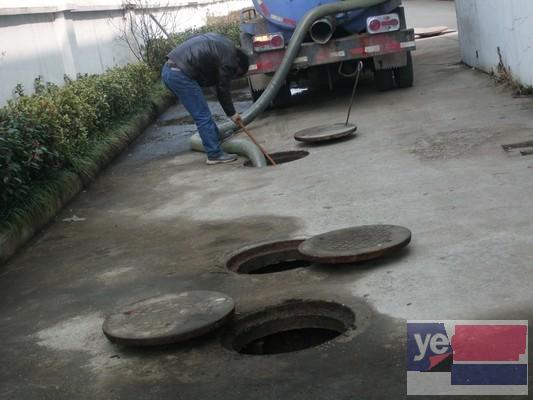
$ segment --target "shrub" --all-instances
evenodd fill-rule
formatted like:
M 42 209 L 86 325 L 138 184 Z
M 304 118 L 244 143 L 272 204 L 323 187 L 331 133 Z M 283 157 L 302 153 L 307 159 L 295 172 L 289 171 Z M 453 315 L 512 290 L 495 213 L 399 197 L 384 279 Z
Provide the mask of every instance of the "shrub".
M 35 80 L 35 94 L 25 95 L 20 85 L 16 90 L 19 96 L 0 109 L 0 221 L 5 222 L 13 209 L 19 207 L 31 197 L 30 187 L 38 182 L 47 180 L 60 170 L 76 171 L 79 159 L 86 155 L 95 144 L 104 137 L 109 126 L 130 114 L 138 107 L 146 103 L 153 84 L 153 75 L 146 64 L 136 64 L 112 69 L 101 75 L 89 75 L 79 76 L 77 80 L 65 79 L 65 86 L 43 83 L 41 79 Z
M 61 164 L 59 154 L 49 147 L 50 142 L 43 133 L 43 130 L 24 114 L 9 115 L 3 108 L 0 113 L 0 219 L 5 218 L 9 208 L 19 203 L 29 194 L 31 180 L 45 178 L 47 168 L 59 168 Z

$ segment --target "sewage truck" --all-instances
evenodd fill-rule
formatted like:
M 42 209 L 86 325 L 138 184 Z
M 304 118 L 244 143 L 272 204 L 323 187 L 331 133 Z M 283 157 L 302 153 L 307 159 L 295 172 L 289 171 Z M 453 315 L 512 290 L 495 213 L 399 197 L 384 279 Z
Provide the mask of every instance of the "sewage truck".
M 380 91 L 390 90 L 395 87 L 404 88 L 413 86 L 413 67 L 411 51 L 415 50 L 414 30 L 407 28 L 404 10 L 400 0 L 385 0 L 373 6 L 362 8 L 355 8 L 317 19 L 308 28 L 291 68 L 279 90 L 273 100 L 273 105 L 283 107 L 290 103 L 292 84 L 309 84 L 317 86 L 333 88 L 339 81 L 355 76 L 359 61 L 363 61 L 365 70 L 373 71 L 375 84 Z M 287 48 L 302 18 L 315 8 L 330 3 L 346 3 L 346 0 L 253 0 L 254 7 L 244 9 L 241 13 L 241 46 L 250 56 L 249 82 L 252 98 L 256 101 L 262 94 L 285 57 Z

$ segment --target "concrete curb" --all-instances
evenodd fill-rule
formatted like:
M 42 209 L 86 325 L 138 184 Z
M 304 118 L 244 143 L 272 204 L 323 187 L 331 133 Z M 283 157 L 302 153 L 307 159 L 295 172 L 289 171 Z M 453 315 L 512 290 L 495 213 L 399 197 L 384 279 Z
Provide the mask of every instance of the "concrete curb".
M 83 177 L 74 173 L 64 173 L 57 181 L 59 189 L 54 192 L 55 201 L 51 204 L 40 204 L 36 207 L 39 211 L 38 217 L 16 230 L 5 231 L 0 233 L 0 265 L 4 263 L 32 238 L 38 232 L 51 221 L 58 212 L 67 204 L 89 183 L 118 155 L 134 140 L 163 112 L 176 100 L 169 92 L 164 92 L 153 98 L 149 107 L 141 113 L 134 115 L 128 123 L 129 126 L 124 136 L 113 141 L 92 156 L 93 162 L 89 175 Z

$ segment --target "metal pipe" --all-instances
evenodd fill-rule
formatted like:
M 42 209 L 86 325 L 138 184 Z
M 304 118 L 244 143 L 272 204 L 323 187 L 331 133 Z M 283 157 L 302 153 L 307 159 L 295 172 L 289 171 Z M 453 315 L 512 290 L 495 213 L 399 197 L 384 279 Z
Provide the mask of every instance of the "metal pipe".
M 312 40 L 319 44 L 325 44 L 329 42 L 333 36 L 335 29 L 335 19 L 330 16 L 323 18 L 319 19 L 313 23 L 309 31 Z
M 385 2 L 387 0 L 348 0 L 340 2 L 330 3 L 315 8 L 309 11 L 302 19 L 296 28 L 287 48 L 285 56 L 276 73 L 263 93 L 260 97 L 247 111 L 243 113 L 243 119 L 245 124 L 249 124 L 262 112 L 266 109 L 277 94 L 279 90 L 286 82 L 286 78 L 291 69 L 295 59 L 300 51 L 300 47 L 311 26 L 316 20 L 329 15 L 335 15 L 339 13 L 347 12 L 356 8 L 362 8 L 374 6 Z M 219 125 L 219 129 L 222 134 L 228 131 L 234 130 L 236 126 L 232 121 Z
M 159 28 L 165 35 L 168 38 L 170 38 L 170 36 L 166 29 L 165 29 L 157 19 L 152 13 L 148 13 L 150 18 L 154 21 Z
M 360 74 L 363 68 L 363 61 L 359 61 L 358 64 L 357 68 L 357 72 L 353 89 L 350 102 L 347 116 L 345 124 L 345 126 L 348 126 L 350 118 L 354 100 L 359 80 Z

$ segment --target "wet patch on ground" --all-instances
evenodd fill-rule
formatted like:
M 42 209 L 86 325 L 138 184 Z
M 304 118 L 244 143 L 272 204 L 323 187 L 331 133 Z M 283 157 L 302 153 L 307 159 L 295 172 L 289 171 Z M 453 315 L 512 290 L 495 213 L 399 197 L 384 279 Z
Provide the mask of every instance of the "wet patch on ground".
M 414 147 L 411 152 L 424 160 L 442 160 L 458 158 L 472 153 L 475 149 L 496 138 L 508 135 L 510 130 L 524 129 L 522 127 L 518 128 L 515 126 L 487 127 L 454 129 L 454 130 L 441 131 L 420 137 L 416 141 Z
M 403 398 L 405 394 L 405 322 L 372 311 L 361 300 L 352 299 L 341 302 L 353 310 L 356 318 L 354 334 L 341 336 L 319 346 L 289 353 L 263 356 L 236 353 L 225 348 L 223 343 L 224 329 L 209 336 L 179 345 L 148 351 L 121 349 L 118 354 L 123 364 L 109 370 L 107 376 L 99 382 L 100 391 L 113 389 L 117 397 L 130 398 L 141 392 L 145 394 L 148 387 L 158 387 L 157 395 L 164 399 L 178 389 L 183 398 L 200 398 L 207 393 L 224 393 L 223 398 L 261 399 L 302 399 L 350 398 L 355 393 L 364 398 Z M 326 293 L 316 291 L 299 297 L 314 299 L 323 297 L 329 301 L 334 300 Z M 146 376 L 141 375 L 146 364 L 150 366 L 151 373 Z M 379 375 L 379 386 L 364 384 L 375 379 Z M 262 306 L 268 308 L 270 299 L 261 299 Z M 310 380 L 320 380 L 320 385 L 310 386 Z M 283 304 L 283 300 L 277 300 L 274 304 Z M 260 306 L 254 311 L 262 311 Z
M 191 115 L 187 115 L 182 117 L 163 120 L 160 120 L 156 123 L 158 127 L 181 125 L 194 125 L 195 123 Z M 228 118 L 224 116 L 220 115 L 213 114 L 212 116 L 214 121 L 218 123 L 224 122 L 228 120 Z
M 196 353 L 199 349 L 185 347 L 152 357 L 149 353 L 129 356 L 119 348 L 108 343 L 100 330 L 103 316 L 122 305 L 164 293 L 174 293 L 187 290 L 218 290 L 231 294 L 238 290 L 230 273 L 217 267 L 215 260 L 217 255 L 244 242 L 260 240 L 267 236 L 291 236 L 299 226 L 298 219 L 269 215 L 214 221 L 196 221 L 177 216 L 163 220 L 139 222 L 137 218 L 121 217 L 108 218 L 105 205 L 99 208 L 96 204 L 94 209 L 86 211 L 87 218 L 83 224 L 55 224 L 35 242 L 31 249 L 14 260 L 19 266 L 26 265 L 24 269 L 7 267 L 2 277 L 0 322 L 4 328 L 0 333 L 0 339 L 12 349 L 3 354 L 12 362 L 0 366 L 0 375 L 10 381 L 10 398 L 21 398 L 27 387 L 23 382 L 30 376 L 46 390 L 56 387 L 54 398 L 73 398 L 72 391 L 79 391 L 84 382 L 106 381 L 114 387 L 105 387 L 107 399 L 110 390 L 126 391 L 131 382 L 134 386 L 168 377 L 164 367 L 168 356 L 175 370 L 167 373 L 174 375 L 178 369 L 186 368 L 189 378 L 170 377 L 165 390 L 175 392 L 184 381 L 202 380 L 202 369 L 193 369 L 194 362 L 187 354 Z M 91 385 L 84 398 L 95 398 L 96 386 Z M 65 385 L 64 379 L 74 368 L 76 377 L 68 380 L 73 386 Z M 199 353 L 199 362 L 203 363 L 207 354 Z M 184 359 L 193 364 L 186 366 L 177 359 Z M 36 258 L 40 259 L 38 267 L 31 262 Z M 128 398 L 135 397 L 135 392 L 130 392 Z
M 198 132 L 193 119 L 181 105 L 177 104 L 172 107 L 168 110 L 140 137 L 135 142 L 120 158 L 118 163 L 122 166 L 131 166 L 144 165 L 150 161 L 172 158 L 184 153 L 190 151 L 190 137 Z M 206 98 L 214 120 L 216 124 L 220 125 L 229 121 L 215 96 L 208 94 Z M 249 92 L 246 88 L 233 93 L 234 106 L 239 113 L 244 112 L 252 104 Z
M 178 127 L 174 126 L 164 127 L 151 126 L 137 141 L 120 156 L 119 161 L 121 167 L 144 166 L 147 162 L 171 158 L 190 151 L 190 146 L 189 141 L 191 136 L 196 133 L 196 127 L 193 125 L 183 125 Z

